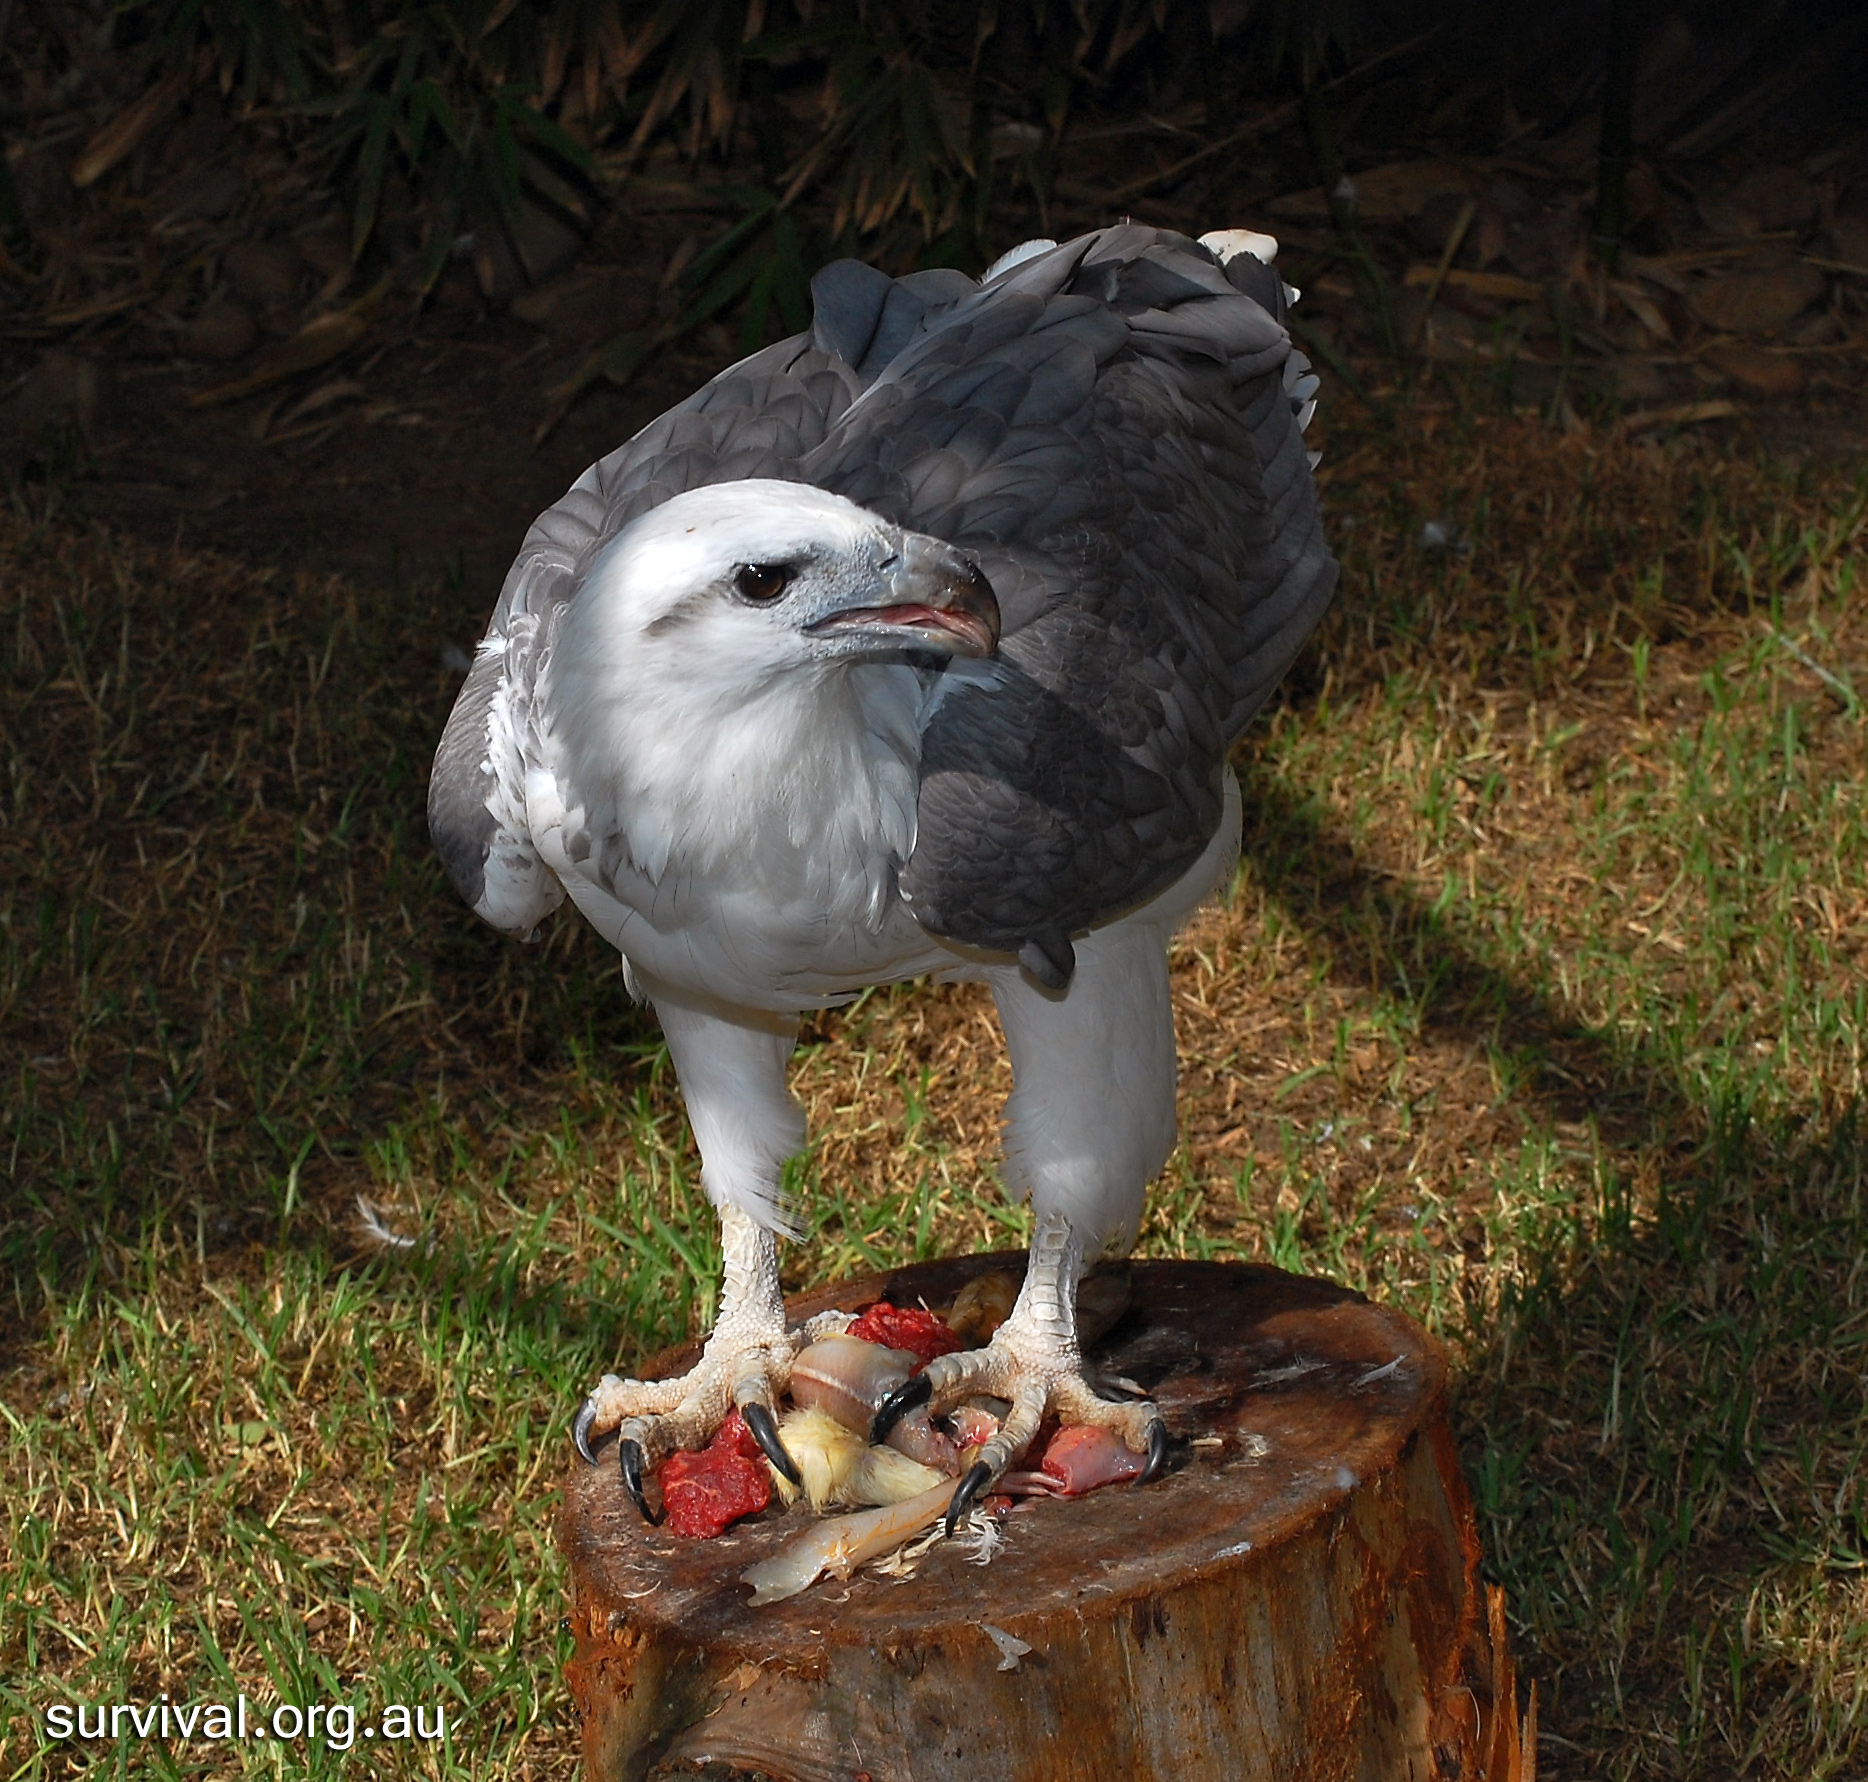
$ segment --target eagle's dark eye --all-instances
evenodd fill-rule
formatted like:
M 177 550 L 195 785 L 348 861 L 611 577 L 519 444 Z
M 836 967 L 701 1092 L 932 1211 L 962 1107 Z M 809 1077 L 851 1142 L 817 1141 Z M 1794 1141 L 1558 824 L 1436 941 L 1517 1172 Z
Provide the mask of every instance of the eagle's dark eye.
M 768 604 L 779 598 L 793 579 L 795 572 L 793 566 L 782 564 L 747 564 L 739 567 L 735 576 L 735 589 L 741 597 L 754 604 Z

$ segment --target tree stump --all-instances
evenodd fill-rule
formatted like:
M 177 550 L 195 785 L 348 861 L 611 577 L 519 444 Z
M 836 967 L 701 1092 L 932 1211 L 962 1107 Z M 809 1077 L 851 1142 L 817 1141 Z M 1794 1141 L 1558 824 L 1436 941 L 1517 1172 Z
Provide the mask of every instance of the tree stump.
M 1302 1782 L 1523 1782 L 1534 1774 L 1534 1719 L 1521 1729 L 1498 1592 L 1481 1591 L 1476 1533 L 1447 1418 L 1445 1356 L 1413 1322 L 1329 1283 L 1250 1265 L 1134 1262 L 1128 1311 L 1091 1352 L 1099 1366 L 1151 1388 L 1177 1444 L 1174 1470 L 1153 1486 L 1114 1486 L 1073 1501 L 1032 1500 L 1006 1517 L 1001 1551 L 982 1569 L 952 1543 L 937 1544 L 905 1581 L 862 1572 L 758 1609 L 738 1576 L 804 1526 L 809 1509 L 771 1510 L 712 1541 L 687 1541 L 642 1524 L 605 1449 L 596 1468 L 575 1462 L 559 1518 L 559 1541 L 570 1563 L 576 1652 L 569 1666 L 590 1782 L 712 1771 L 811 1782 L 1060 1782 L 1066 1778 Z M 1022 1254 L 920 1264 L 794 1302 L 797 1315 L 878 1300 L 943 1307 L 967 1278 L 987 1268 L 1023 1270 Z M 687 1366 L 693 1346 L 661 1356 L 653 1374 Z M 1030 1647 L 1008 1659 L 989 1627 Z

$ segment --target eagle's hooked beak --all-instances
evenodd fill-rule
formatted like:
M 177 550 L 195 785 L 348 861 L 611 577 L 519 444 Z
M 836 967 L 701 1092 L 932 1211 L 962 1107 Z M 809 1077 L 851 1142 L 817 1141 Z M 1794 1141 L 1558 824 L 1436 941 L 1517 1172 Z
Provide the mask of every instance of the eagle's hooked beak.
M 997 600 L 983 571 L 955 547 L 924 535 L 907 534 L 898 552 L 879 566 L 884 598 L 879 604 L 841 608 L 811 622 L 804 629 L 813 636 L 838 640 L 849 653 L 866 655 L 931 649 L 948 656 L 991 657 L 997 648 L 1001 621 Z

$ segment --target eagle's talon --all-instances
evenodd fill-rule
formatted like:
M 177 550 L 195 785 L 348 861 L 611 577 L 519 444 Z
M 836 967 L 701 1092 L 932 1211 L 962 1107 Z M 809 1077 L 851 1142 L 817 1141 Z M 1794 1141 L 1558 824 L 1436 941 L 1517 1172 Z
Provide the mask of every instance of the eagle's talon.
M 975 1462 L 962 1479 L 954 1493 L 944 1520 L 944 1533 L 947 1538 L 952 1539 L 958 1527 L 972 1509 L 975 1501 L 994 1479 L 994 1469 L 982 1460 Z
M 645 1457 L 641 1444 L 632 1438 L 622 1438 L 618 1444 L 619 1465 L 623 1482 L 644 1521 L 651 1527 L 660 1526 L 664 1514 L 652 1510 L 644 1493 L 642 1477 Z
M 585 1462 L 594 1466 L 598 1463 L 597 1456 L 590 1442 L 590 1433 L 598 1414 L 594 1397 L 587 1397 L 575 1416 L 571 1433 L 575 1448 Z
M 925 1371 L 912 1376 L 888 1395 L 878 1408 L 872 1421 L 869 1437 L 871 1445 L 882 1445 L 896 1425 L 904 1416 L 928 1403 L 932 1395 L 932 1382 Z
M 1149 1423 L 1146 1434 L 1147 1444 L 1147 1458 L 1145 1466 L 1136 1481 L 1137 1485 L 1147 1485 L 1162 1475 L 1166 1467 L 1169 1450 L 1169 1437 L 1165 1423 L 1157 1416 Z
M 770 1463 L 791 1484 L 801 1490 L 804 1486 L 804 1478 L 797 1464 L 787 1451 L 780 1436 L 771 1409 L 763 1403 L 753 1400 L 740 1407 L 742 1417 L 748 1430 Z

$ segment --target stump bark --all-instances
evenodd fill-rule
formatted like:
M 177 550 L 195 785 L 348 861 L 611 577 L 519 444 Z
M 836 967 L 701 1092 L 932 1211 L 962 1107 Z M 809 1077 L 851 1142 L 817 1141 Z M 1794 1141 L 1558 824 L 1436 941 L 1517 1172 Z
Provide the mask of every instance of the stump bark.
M 1447 1419 L 1445 1356 L 1413 1322 L 1329 1283 L 1251 1265 L 1135 1262 L 1128 1311 L 1091 1352 L 1094 1362 L 1151 1389 L 1177 1442 L 1175 1469 L 1155 1485 L 1024 1504 L 1005 1518 L 1002 1550 L 982 1569 L 951 1542 L 935 1546 L 906 1581 L 864 1573 L 755 1610 L 738 1575 L 804 1526 L 808 1510 L 771 1511 L 710 1542 L 682 1540 L 640 1522 L 606 1449 L 597 1468 L 575 1462 L 559 1517 L 559 1540 L 570 1564 L 576 1649 L 567 1671 L 581 1717 L 588 1782 L 704 1772 L 764 1775 L 787 1782 L 1055 1782 L 1078 1778 L 1234 1782 L 1531 1782 L 1535 1721 L 1520 1722 L 1499 1597 L 1480 1587 L 1476 1530 Z M 889 1300 L 942 1308 L 967 1278 L 989 1268 L 1023 1270 L 1022 1254 L 923 1264 L 794 1302 L 796 1314 Z M 1009 1662 L 988 1627 L 1031 1648 Z M 693 1347 L 658 1358 L 657 1374 L 688 1365 Z

